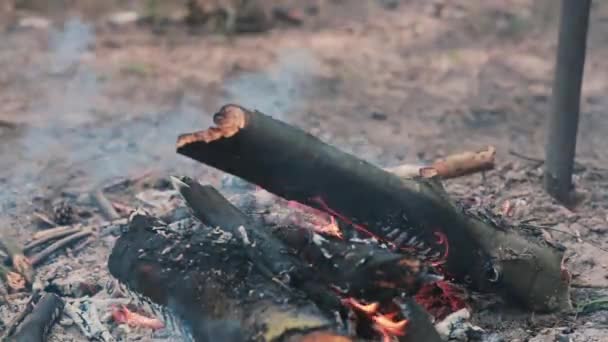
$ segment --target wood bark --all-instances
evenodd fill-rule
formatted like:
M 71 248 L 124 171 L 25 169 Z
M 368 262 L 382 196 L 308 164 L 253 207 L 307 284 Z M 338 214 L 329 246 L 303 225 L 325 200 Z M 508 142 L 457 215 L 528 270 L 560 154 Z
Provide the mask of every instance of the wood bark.
M 548 135 L 545 153 L 545 161 L 544 184 L 546 191 L 552 196 L 563 203 L 569 204 L 572 199 L 572 175 L 574 164 L 579 116 L 581 91 L 586 51 L 587 32 L 588 30 L 591 0 L 561 0 L 561 18 L 555 75 L 553 87 L 551 115 L 549 116 Z
M 470 215 L 450 200 L 435 180 L 403 179 L 325 143 L 297 128 L 286 124 L 256 111 L 251 111 L 236 105 L 225 105 L 214 117 L 216 126 L 204 131 L 180 135 L 176 152 L 242 178 L 288 200 L 293 200 L 329 213 L 367 237 L 374 236 L 380 240 L 390 242 L 390 233 L 397 229 L 408 235 L 405 248 L 440 250 L 447 254 L 445 264 L 440 266 L 448 276 L 471 284 L 475 289 L 499 291 L 535 310 L 548 311 L 571 308 L 568 281 L 562 278 L 563 252 L 525 238 L 512 229 L 497 226 L 490 220 Z

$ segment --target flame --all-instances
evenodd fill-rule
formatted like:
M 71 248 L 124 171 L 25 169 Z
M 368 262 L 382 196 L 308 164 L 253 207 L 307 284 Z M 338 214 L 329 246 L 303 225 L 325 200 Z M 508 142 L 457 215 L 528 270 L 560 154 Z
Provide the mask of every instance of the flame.
M 398 312 L 393 312 L 384 314 L 379 312 L 380 305 L 377 301 L 369 304 L 365 304 L 351 297 L 342 300 L 344 304 L 353 309 L 366 314 L 370 318 L 373 323 L 373 329 L 379 333 L 382 337 L 383 342 L 391 342 L 395 336 L 404 336 L 406 327 L 408 323 L 407 319 L 397 320 Z
M 318 233 L 343 239 L 343 234 L 334 217 L 320 210 L 307 206 L 295 201 L 288 201 L 287 206 L 300 211 L 306 215 L 305 220 L 309 222 L 298 222 L 299 224 L 307 226 L 311 224 L 313 230 Z M 298 218 L 296 221 L 300 221 Z
M 343 300 L 344 304 L 358 310 L 367 314 L 371 315 L 377 312 L 379 308 L 379 304 L 378 302 L 374 302 L 369 304 L 364 304 L 351 297 L 348 298 Z
M 116 308 L 112 313 L 112 316 L 115 322 L 119 324 L 126 324 L 130 326 L 137 327 L 144 327 L 149 328 L 155 330 L 164 328 L 163 323 L 158 319 L 154 318 L 150 318 L 129 310 L 126 306 L 122 305 L 120 308 Z
M 393 336 L 405 336 L 405 329 L 409 321 L 405 319 L 399 321 L 395 321 L 394 318 L 396 316 L 396 312 L 395 314 L 376 315 L 372 317 L 374 324 L 374 328 L 383 335 L 384 338 L 388 337 L 390 338 Z

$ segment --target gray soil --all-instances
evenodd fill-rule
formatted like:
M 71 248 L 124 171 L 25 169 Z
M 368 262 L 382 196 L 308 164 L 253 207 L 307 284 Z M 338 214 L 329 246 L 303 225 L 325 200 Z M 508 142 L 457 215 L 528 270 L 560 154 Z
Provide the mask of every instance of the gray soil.
M 515 156 L 512 152 L 542 160 L 556 44 L 557 1 L 507 0 L 400 1 L 398 8 L 387 8 L 368 1 L 327 1 L 317 14 L 306 17 L 301 27 L 275 29 L 266 33 L 228 37 L 214 34 L 192 34 L 183 24 L 153 28 L 148 25 L 111 26 L 105 21 L 106 14 L 131 8 L 143 12 L 151 10 L 134 0 L 125 5 L 94 6 L 92 1 L 82 0 L 68 10 L 37 5 L 28 10 L 0 7 L 0 233 L 24 243 L 41 227 L 32 212 L 47 211 L 59 199 L 76 206 L 82 222 L 99 222 L 103 219 L 87 197 L 92 188 L 119 178 L 150 174 L 142 183 L 110 193 L 109 198 L 137 207 L 136 194 L 173 174 L 188 175 L 216 185 L 221 174 L 175 154 L 174 147 L 177 134 L 208 127 L 211 114 L 227 101 L 260 110 L 302 128 L 326 141 L 382 166 L 431 160 L 448 154 L 493 145 L 498 149 L 496 170 L 447 182 L 447 191 L 456 196 L 476 197 L 484 204 L 498 208 L 507 200 L 515 204 L 513 220 L 534 218 L 553 227 L 546 233 L 567 247 L 567 263 L 577 287 L 571 291 L 577 305 L 608 294 L 608 141 L 604 135 L 608 130 L 608 3 L 595 1 L 592 14 L 579 129 L 575 184 L 583 199 L 574 209 L 561 206 L 542 192 L 542 163 Z M 474 304 L 474 323 L 509 341 L 608 341 L 608 313 L 602 310 L 588 314 L 535 315 L 505 303 L 485 305 L 487 298 Z M 42 283 L 52 278 L 77 277 L 103 285 L 109 281 L 106 264 L 115 236 L 100 238 L 78 253 L 57 253 L 37 269 Z M 51 341 L 84 341 L 84 337 L 67 322 L 53 327 Z M 26 301 L 27 295 L 12 295 L 10 304 L 0 307 L 0 322 L 7 323 Z M 38 15 L 51 21 L 48 28 L 23 28 L 18 21 Z M 127 340 L 163 340 L 161 334 L 140 330 L 130 331 Z M 154 10 L 170 16 L 180 9 L 170 7 Z M 298 1 L 299 7 L 318 1 Z

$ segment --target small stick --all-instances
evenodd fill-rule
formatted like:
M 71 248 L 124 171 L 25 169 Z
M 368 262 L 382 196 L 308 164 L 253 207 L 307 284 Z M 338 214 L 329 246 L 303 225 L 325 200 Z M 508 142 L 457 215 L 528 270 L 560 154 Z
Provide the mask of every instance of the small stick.
M 72 248 L 72 253 L 76 253 L 80 251 L 95 240 L 95 238 L 94 236 L 90 236 L 88 237 L 74 246 L 73 250 Z
M 8 341 L 15 342 L 42 342 L 47 340 L 48 333 L 51 327 L 62 314 L 65 304 L 59 296 L 53 293 L 46 293 L 31 310 L 31 311 L 18 327 L 18 328 L 14 335 L 9 337 Z
M 111 220 L 115 220 L 120 218 L 120 215 L 116 211 L 112 205 L 112 204 L 106 197 L 103 193 L 102 190 L 98 189 L 93 192 L 91 196 L 96 203 L 99 208 L 102 212 L 106 219 Z
M 122 203 L 114 201 L 111 202 L 114 209 L 125 214 L 129 214 L 135 211 L 135 208 L 132 207 Z
M 50 241 L 60 238 L 82 231 L 82 227 L 64 227 L 70 229 L 65 229 L 57 230 L 52 233 L 46 234 L 40 238 L 31 241 L 24 246 L 24 252 L 27 252 L 38 246 Z
M 78 233 L 73 234 L 63 238 L 63 239 L 57 241 L 38 253 L 32 256 L 30 259 L 31 264 L 35 266 L 42 262 L 49 256 L 56 251 L 82 238 L 90 235 L 93 232 L 89 230 L 85 230 Z
M 385 168 L 386 171 L 393 173 L 401 178 L 412 178 L 417 176 L 421 176 L 425 178 L 429 178 L 434 176 L 438 176 L 443 179 L 448 179 L 483 171 L 494 169 L 496 149 L 492 146 L 488 146 L 486 149 L 474 152 L 465 152 L 452 155 L 442 159 L 438 159 L 430 165 L 414 165 L 408 164 L 400 165 L 395 167 Z
M 137 176 L 128 178 L 122 178 L 105 185 L 100 189 L 103 191 L 108 191 L 120 186 L 133 184 L 146 178 L 154 174 L 154 170 L 148 170 Z
M 53 237 L 59 235 L 60 235 L 66 232 L 69 232 L 75 229 L 82 229 L 77 225 L 70 225 L 68 226 L 61 226 L 44 230 L 37 232 L 32 235 L 32 242 L 37 240 L 46 239 L 49 237 Z
M 34 212 L 33 215 L 34 216 L 43 222 L 53 227 L 59 226 L 58 225 L 58 224 L 45 214 L 37 212 Z

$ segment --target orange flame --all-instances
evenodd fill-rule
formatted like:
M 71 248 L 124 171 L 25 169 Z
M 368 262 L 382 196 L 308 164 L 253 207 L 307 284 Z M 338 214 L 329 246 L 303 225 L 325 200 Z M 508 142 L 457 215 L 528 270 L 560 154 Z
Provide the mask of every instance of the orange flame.
M 392 341 L 394 336 L 405 336 L 405 329 L 408 323 L 406 319 L 397 321 L 398 312 L 394 312 L 385 314 L 379 313 L 380 306 L 378 302 L 374 302 L 369 304 L 364 304 L 353 298 L 350 297 L 343 300 L 344 304 L 369 316 L 373 322 L 373 327 L 378 333 L 382 335 L 383 342 L 388 342 Z
M 343 234 L 338 225 L 334 217 L 324 212 L 319 210 L 302 204 L 295 201 L 288 201 L 288 207 L 298 210 L 306 214 L 308 221 L 314 231 L 321 234 L 337 237 L 341 239 L 343 238 Z
M 371 318 L 374 322 L 374 328 L 384 335 L 387 334 L 393 336 L 403 336 L 405 333 L 405 329 L 408 323 L 406 319 L 398 321 L 393 321 L 395 314 L 388 314 L 384 315 L 376 315 Z
M 126 306 L 122 305 L 120 308 L 116 308 L 112 313 L 113 320 L 119 324 L 126 324 L 130 326 L 137 327 L 142 327 L 149 328 L 155 330 L 164 328 L 164 324 L 158 319 L 154 318 L 150 318 L 129 310 Z
M 374 302 L 369 304 L 364 304 L 351 297 L 348 298 L 343 300 L 344 304 L 370 315 L 371 315 L 377 312 L 379 308 L 379 304 L 378 302 Z

